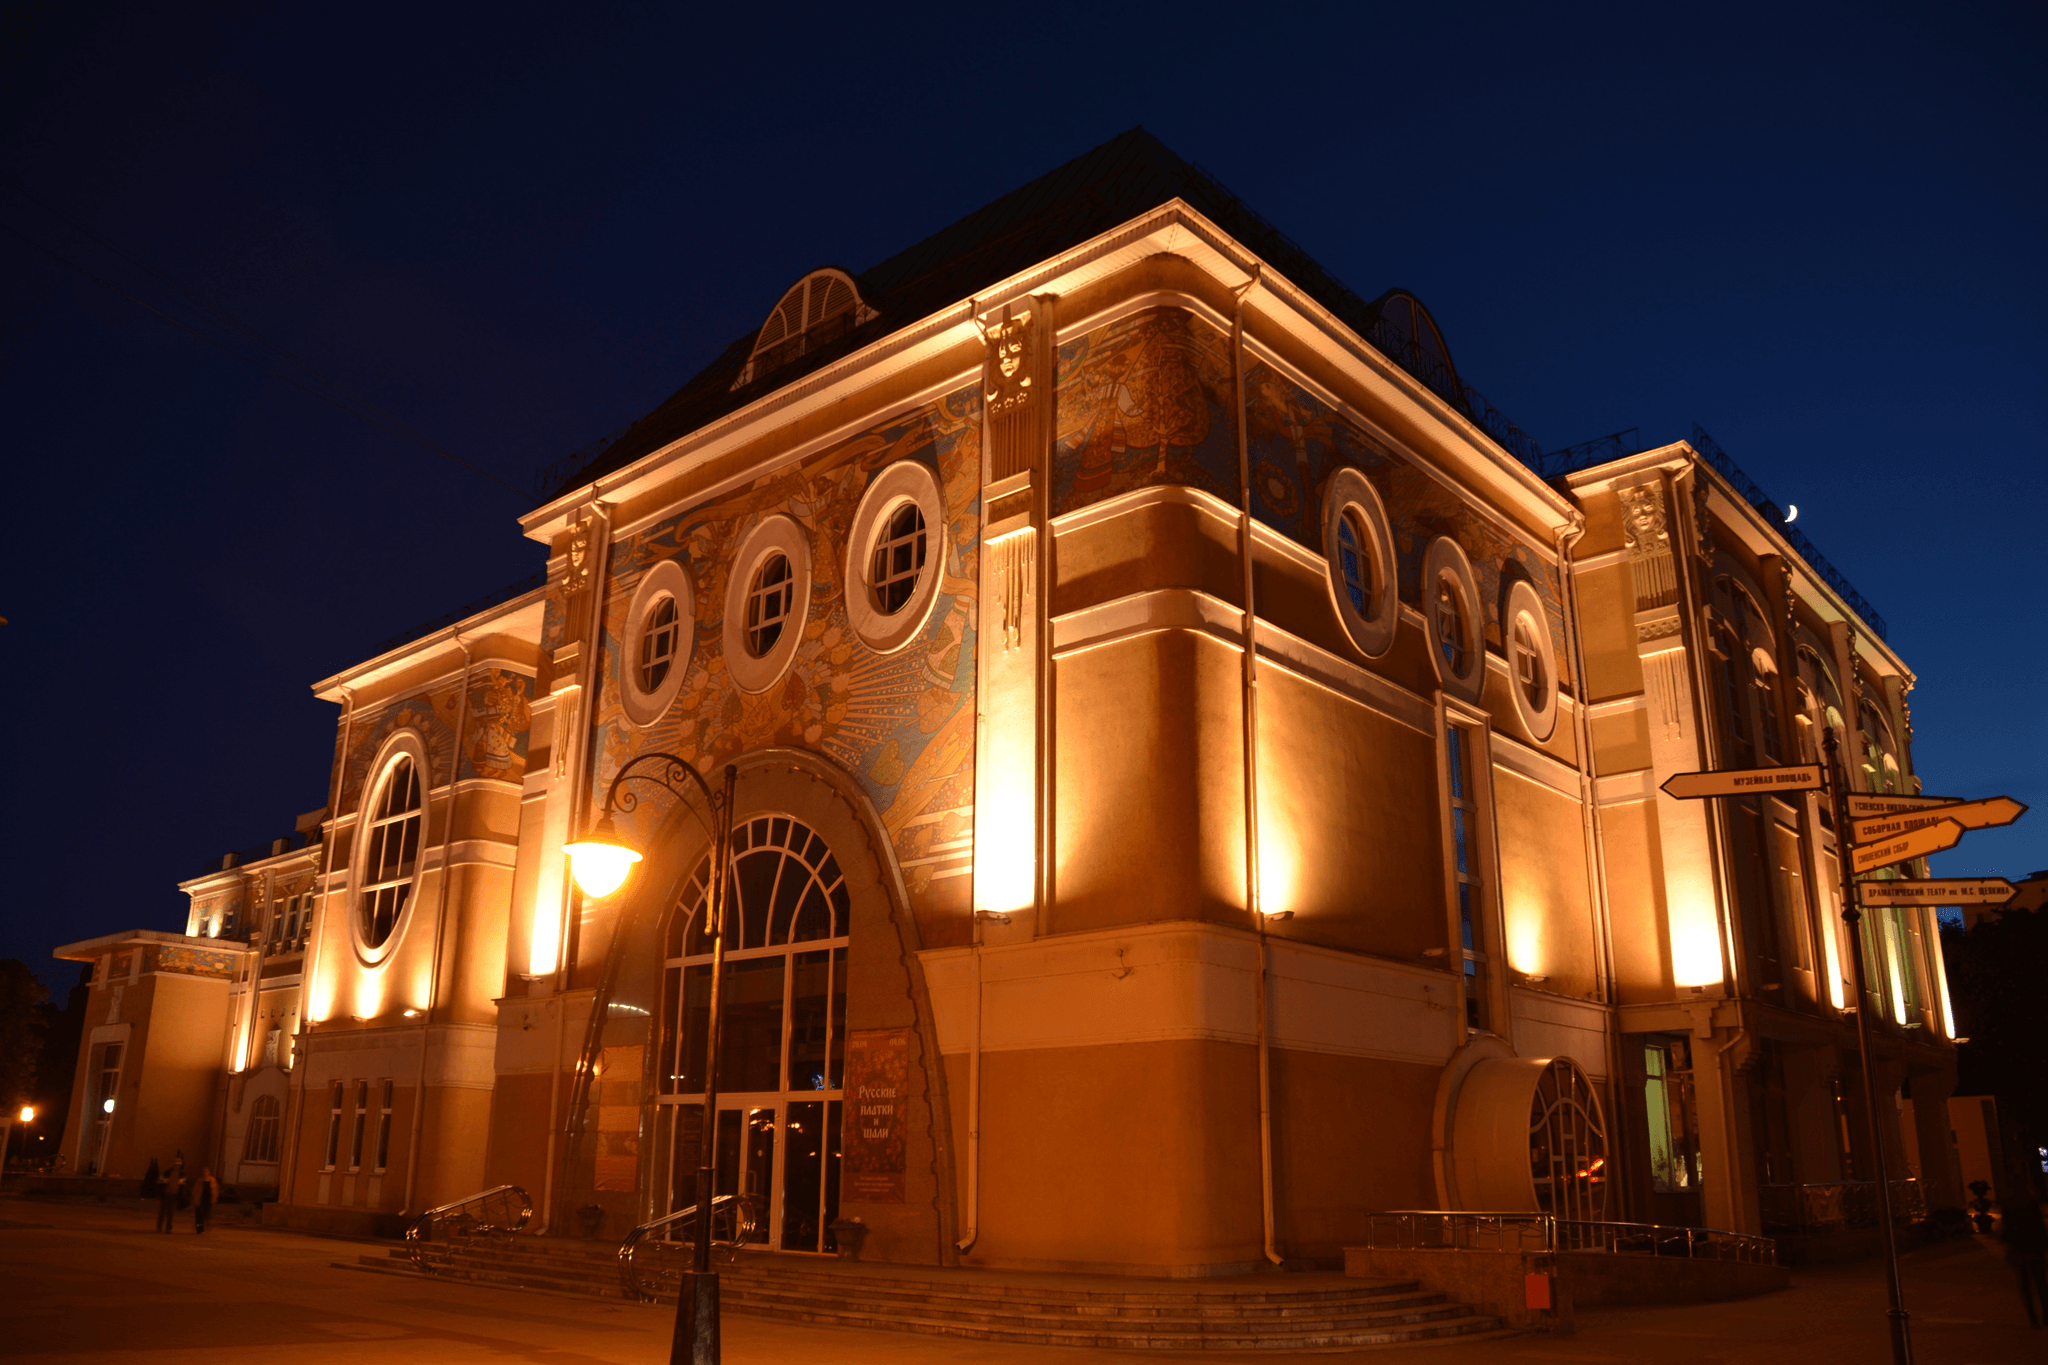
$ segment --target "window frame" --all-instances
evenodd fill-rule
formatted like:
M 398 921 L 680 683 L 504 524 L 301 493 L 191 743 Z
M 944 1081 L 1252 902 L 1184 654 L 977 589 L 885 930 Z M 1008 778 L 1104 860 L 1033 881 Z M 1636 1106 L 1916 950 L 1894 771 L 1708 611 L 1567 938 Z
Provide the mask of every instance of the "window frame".
M 329 1082 L 329 1118 L 322 1170 L 330 1172 L 337 1169 L 340 1155 L 342 1115 L 344 1111 L 344 1082 L 338 1079 Z
M 1492 891 L 1498 883 L 1499 867 L 1495 856 L 1491 775 L 1491 727 L 1486 717 L 1453 705 L 1440 707 L 1438 746 L 1447 928 L 1462 1007 L 1458 1020 L 1462 1038 L 1487 1033 L 1507 1039 L 1503 936 Z M 1458 810 L 1467 816 L 1466 869 L 1458 867 Z M 1474 947 L 1465 948 L 1463 931 L 1467 914 L 1458 888 L 1471 886 L 1469 917 Z M 1453 765 L 1460 750 L 1465 760 L 1463 796 L 1454 794 Z
M 697 635 L 695 583 L 686 561 L 681 556 L 662 560 L 649 568 L 634 589 L 619 647 L 618 678 L 620 701 L 630 722 L 642 728 L 658 723 L 672 706 L 695 659 Z M 665 676 L 651 688 L 646 685 L 642 661 L 647 634 L 664 601 L 674 603 L 676 640 Z
M 1548 741 L 1555 731 L 1561 703 L 1561 684 L 1557 654 L 1548 611 L 1530 580 L 1516 576 L 1507 588 L 1502 614 L 1504 651 L 1515 709 L 1530 738 L 1538 742 Z M 1540 703 L 1528 696 L 1521 677 L 1519 637 L 1526 628 L 1535 662 L 1543 674 Z
M 394 1080 L 385 1077 L 377 1083 L 380 1087 L 378 1097 L 378 1118 L 375 1137 L 373 1172 L 380 1174 L 387 1170 L 393 1122 L 394 1100 Z
M 856 507 L 846 544 L 845 599 L 850 625 L 861 642 L 879 654 L 897 653 L 922 635 L 936 605 L 950 543 L 942 490 L 936 471 L 922 460 L 907 457 L 884 467 L 873 478 Z M 874 556 L 893 518 L 907 505 L 915 505 L 925 524 L 926 554 L 908 599 L 894 611 L 885 611 L 876 594 L 872 571 Z
M 765 517 L 746 534 L 730 563 L 725 593 L 721 641 L 727 672 L 739 689 L 750 694 L 763 693 L 779 683 L 788 670 L 806 633 L 813 593 L 812 559 L 808 534 L 792 517 L 779 513 Z M 776 553 L 788 558 L 791 573 L 790 606 L 776 641 L 758 656 L 747 647 L 747 608 L 756 576 Z
M 248 1129 L 245 1134 L 241 1159 L 242 1163 L 265 1164 L 277 1164 L 279 1160 L 279 1143 L 281 1132 L 282 1108 L 274 1095 L 258 1095 L 252 1102 Z M 267 1103 L 271 1110 L 266 1113 L 263 1108 Z
M 1433 538 L 1425 554 L 1422 584 L 1422 602 L 1428 626 L 1429 656 L 1444 692 L 1477 707 L 1483 700 L 1487 656 L 1481 602 L 1470 560 L 1460 545 L 1446 535 Z M 1450 587 L 1460 610 L 1466 665 L 1464 671 L 1455 671 L 1441 648 L 1445 621 L 1440 604 L 1443 587 Z
M 427 762 L 427 748 L 420 731 L 407 727 L 388 736 L 368 771 L 374 776 L 364 783 L 355 814 L 350 853 L 349 914 L 351 940 L 359 960 L 368 967 L 386 962 L 402 939 L 416 904 L 431 842 L 433 774 Z M 370 831 L 376 822 L 374 815 L 400 757 L 411 758 L 420 783 L 418 839 L 404 901 L 384 938 L 372 944 L 365 926 L 365 892 L 400 884 L 396 882 L 369 883 L 367 874 L 371 844 Z
M 1378 492 L 1360 470 L 1346 466 L 1332 475 L 1323 495 L 1322 536 L 1328 572 L 1326 580 L 1334 610 L 1353 646 L 1368 659 L 1382 657 L 1393 647 L 1400 617 L 1398 570 L 1390 522 Z M 1365 611 L 1351 600 L 1343 561 L 1341 533 L 1348 518 L 1356 527 L 1359 555 L 1374 582 Z

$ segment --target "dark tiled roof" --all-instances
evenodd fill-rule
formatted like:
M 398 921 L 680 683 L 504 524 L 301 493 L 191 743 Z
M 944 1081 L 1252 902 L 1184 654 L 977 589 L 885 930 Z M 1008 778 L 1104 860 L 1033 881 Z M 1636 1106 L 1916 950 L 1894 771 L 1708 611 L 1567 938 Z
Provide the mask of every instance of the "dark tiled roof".
M 551 497 L 617 469 L 897 329 L 1178 197 L 1245 244 L 1364 336 L 1378 311 L 1347 288 L 1199 167 L 1184 160 L 1139 126 L 1045 175 L 855 277 L 864 301 L 878 315 L 839 339 L 734 391 L 730 386 L 746 364 L 756 334 L 752 331 L 732 342 L 720 356 L 651 413 L 626 429 L 588 462 L 546 493 Z

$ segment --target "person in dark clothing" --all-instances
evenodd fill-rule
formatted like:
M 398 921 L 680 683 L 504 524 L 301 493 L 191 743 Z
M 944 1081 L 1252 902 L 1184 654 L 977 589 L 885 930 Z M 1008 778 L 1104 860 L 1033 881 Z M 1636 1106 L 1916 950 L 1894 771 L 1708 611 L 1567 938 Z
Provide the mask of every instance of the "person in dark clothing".
M 2044 1226 L 2042 1209 L 2030 1191 L 2021 1191 L 2005 1201 L 2002 1213 L 2002 1234 L 2006 1244 L 2006 1257 L 2015 1269 L 2031 1327 L 2041 1329 L 2048 1314 L 2048 1226 Z
M 139 1197 L 148 1198 L 157 1196 L 162 1177 L 158 1160 L 152 1156 L 146 1170 Z
M 218 1194 L 218 1185 L 209 1168 L 203 1168 L 201 1176 L 194 1183 L 193 1202 L 195 1232 L 204 1233 Z
M 159 1209 L 156 1230 L 165 1233 L 173 1231 L 182 1179 L 175 1169 L 163 1175 L 158 1188 Z

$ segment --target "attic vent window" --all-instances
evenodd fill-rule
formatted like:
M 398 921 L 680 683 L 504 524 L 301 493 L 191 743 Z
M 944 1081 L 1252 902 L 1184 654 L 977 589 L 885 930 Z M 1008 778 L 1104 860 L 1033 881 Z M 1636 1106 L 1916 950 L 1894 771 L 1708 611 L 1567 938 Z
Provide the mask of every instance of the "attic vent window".
M 829 268 L 813 271 L 789 289 L 771 312 L 758 334 L 750 358 L 732 387 L 738 389 L 835 340 L 877 315 L 861 301 L 855 283 L 843 271 Z

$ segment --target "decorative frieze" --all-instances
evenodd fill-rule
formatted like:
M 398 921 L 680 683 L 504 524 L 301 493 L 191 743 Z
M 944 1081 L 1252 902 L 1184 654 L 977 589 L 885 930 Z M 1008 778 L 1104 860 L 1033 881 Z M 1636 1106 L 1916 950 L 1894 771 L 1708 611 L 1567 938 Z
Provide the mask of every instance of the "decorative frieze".
M 987 343 L 983 379 L 983 389 L 988 447 L 988 481 L 993 483 L 1038 468 L 1049 446 L 1052 397 L 1051 299 L 1028 298 L 1004 306 L 983 323 Z
M 1616 490 L 1623 510 L 1624 540 L 1632 571 L 1638 612 L 1674 604 L 1677 595 L 1667 514 L 1661 488 L 1654 483 Z

